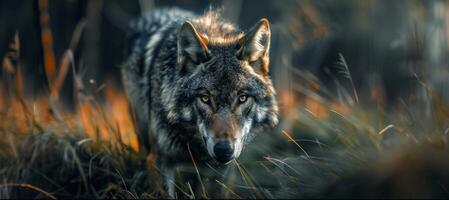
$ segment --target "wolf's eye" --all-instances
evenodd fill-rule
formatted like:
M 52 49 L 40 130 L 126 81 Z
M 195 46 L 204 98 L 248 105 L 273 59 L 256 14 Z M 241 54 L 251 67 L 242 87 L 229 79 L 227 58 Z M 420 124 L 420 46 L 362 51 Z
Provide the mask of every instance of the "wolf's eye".
M 208 102 L 209 104 L 210 98 L 209 100 L 209 96 L 206 95 L 202 95 L 200 98 L 202 102 L 207 104 Z
M 239 98 L 239 103 L 245 103 L 246 102 L 248 98 L 247 95 L 240 95 Z

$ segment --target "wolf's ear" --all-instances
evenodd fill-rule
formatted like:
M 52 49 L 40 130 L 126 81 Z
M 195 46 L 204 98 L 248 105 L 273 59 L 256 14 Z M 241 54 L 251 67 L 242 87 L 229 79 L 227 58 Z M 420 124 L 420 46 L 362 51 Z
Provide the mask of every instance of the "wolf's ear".
M 245 60 L 249 62 L 252 66 L 256 67 L 260 67 L 260 71 L 265 75 L 267 75 L 269 70 L 269 57 L 270 39 L 271 35 L 269 22 L 267 19 L 263 18 L 254 26 L 250 29 L 240 41 L 241 45 L 242 45 L 237 54 L 237 57 L 241 60 Z
M 186 62 L 190 61 L 196 64 L 203 62 L 209 58 L 209 53 L 207 45 L 208 41 L 207 37 L 206 37 L 201 34 L 197 32 L 194 26 L 190 21 L 186 21 L 179 30 L 177 35 L 178 57 L 178 63 L 182 64 Z

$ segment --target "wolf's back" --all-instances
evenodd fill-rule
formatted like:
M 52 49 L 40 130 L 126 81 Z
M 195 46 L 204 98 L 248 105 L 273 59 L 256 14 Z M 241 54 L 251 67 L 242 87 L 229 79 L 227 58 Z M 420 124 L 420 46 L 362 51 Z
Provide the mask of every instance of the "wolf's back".
M 161 60 L 176 61 L 176 52 L 162 52 L 167 50 L 166 46 L 171 44 L 171 49 L 177 48 L 173 44 L 176 35 L 177 29 L 181 23 L 190 18 L 194 17 L 193 13 L 174 8 L 165 8 L 152 11 L 145 15 L 130 23 L 129 30 L 127 37 L 127 58 L 122 69 L 123 82 L 134 113 L 139 131 L 139 139 L 142 145 L 148 147 L 149 114 L 151 113 L 151 101 L 158 101 L 150 96 L 155 83 L 152 77 L 159 77 L 167 74 L 158 74 L 161 70 L 156 70 L 153 68 L 163 67 L 162 63 L 157 62 Z
M 171 31 L 167 31 L 163 34 L 164 30 L 168 29 L 179 24 L 188 19 L 194 17 L 192 13 L 182 10 L 175 8 L 163 8 L 152 11 L 141 17 L 135 20 L 130 23 L 129 28 L 127 35 L 127 56 L 145 56 L 141 54 L 149 47 L 148 42 L 152 42 L 155 46 L 162 41 L 166 37 L 171 34 L 174 34 L 172 28 Z M 139 53 L 134 51 L 139 50 Z

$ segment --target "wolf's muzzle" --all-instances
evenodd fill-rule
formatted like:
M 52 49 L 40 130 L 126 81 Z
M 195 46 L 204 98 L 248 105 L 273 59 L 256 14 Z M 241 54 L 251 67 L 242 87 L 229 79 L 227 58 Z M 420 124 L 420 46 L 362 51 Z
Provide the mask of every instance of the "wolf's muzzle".
M 220 141 L 215 144 L 214 147 L 214 153 L 217 161 L 221 163 L 227 163 L 234 158 L 233 157 L 234 150 L 229 142 L 230 141 L 224 140 L 224 141 Z

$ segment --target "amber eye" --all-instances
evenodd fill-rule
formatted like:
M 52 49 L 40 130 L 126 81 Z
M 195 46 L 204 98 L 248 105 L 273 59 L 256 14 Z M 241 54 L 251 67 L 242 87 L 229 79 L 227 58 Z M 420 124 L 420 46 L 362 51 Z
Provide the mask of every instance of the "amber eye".
M 239 98 L 239 102 L 242 103 L 246 102 L 248 98 L 246 95 L 240 95 Z
M 203 103 L 209 103 L 210 98 L 209 100 L 209 96 L 206 95 L 202 95 L 200 98 Z

